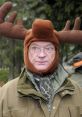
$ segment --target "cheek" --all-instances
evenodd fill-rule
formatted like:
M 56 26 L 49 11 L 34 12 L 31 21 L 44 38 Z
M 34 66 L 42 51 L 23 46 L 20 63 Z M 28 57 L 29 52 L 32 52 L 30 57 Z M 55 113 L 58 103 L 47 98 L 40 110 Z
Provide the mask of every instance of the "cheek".
M 55 54 L 54 53 L 50 55 L 52 56 L 49 56 L 49 63 L 52 63 L 55 58 Z
M 28 52 L 28 57 L 31 63 L 34 63 L 35 59 L 36 58 L 34 54 L 30 52 Z

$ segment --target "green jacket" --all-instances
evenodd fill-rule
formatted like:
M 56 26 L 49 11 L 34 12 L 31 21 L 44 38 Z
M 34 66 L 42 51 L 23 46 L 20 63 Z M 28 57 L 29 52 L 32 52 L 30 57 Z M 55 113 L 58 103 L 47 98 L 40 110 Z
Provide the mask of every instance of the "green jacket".
M 78 85 L 82 87 L 82 74 L 77 72 L 76 72 L 72 74 L 71 74 L 69 78 L 70 78 L 78 83 Z
M 59 91 L 55 96 L 53 101 L 52 108 L 50 112 L 48 110 L 47 104 L 44 96 L 34 88 L 33 84 L 27 79 L 27 82 L 25 77 L 24 72 L 23 72 L 20 77 L 17 78 L 11 81 L 10 81 L 1 88 L 0 89 L 0 117 L 82 117 L 82 91 L 78 85 L 73 81 L 69 80 L 71 79 L 66 79 L 65 83 L 63 85 L 59 90 Z

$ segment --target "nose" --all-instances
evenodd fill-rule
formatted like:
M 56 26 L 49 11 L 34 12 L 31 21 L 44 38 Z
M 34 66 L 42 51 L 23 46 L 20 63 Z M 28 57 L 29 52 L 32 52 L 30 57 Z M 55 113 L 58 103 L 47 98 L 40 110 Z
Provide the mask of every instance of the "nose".
M 46 57 L 46 54 L 44 48 L 41 48 L 40 52 L 38 56 L 42 58 Z

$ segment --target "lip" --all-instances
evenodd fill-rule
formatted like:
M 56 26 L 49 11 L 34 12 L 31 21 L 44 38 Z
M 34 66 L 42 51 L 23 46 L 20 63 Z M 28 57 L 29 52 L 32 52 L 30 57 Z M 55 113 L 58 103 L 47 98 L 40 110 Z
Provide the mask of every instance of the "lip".
M 47 61 L 46 61 L 36 61 L 36 63 L 44 65 L 43 64 L 47 63 Z

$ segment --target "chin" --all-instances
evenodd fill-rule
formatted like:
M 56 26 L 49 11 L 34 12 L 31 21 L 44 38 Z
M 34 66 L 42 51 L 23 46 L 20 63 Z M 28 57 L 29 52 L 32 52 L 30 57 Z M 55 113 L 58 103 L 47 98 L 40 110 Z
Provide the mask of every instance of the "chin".
M 42 71 L 48 69 L 46 68 L 36 68 L 37 70 Z
M 49 67 L 39 66 L 34 68 L 36 68 L 36 69 L 40 71 L 41 70 L 42 71 L 47 69 Z

